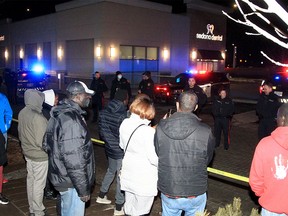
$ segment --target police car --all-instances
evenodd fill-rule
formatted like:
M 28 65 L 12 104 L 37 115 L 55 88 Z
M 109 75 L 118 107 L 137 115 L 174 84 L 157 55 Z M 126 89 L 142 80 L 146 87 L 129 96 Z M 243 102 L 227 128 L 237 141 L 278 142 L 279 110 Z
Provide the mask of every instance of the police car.
M 46 89 L 47 81 L 47 76 L 42 68 L 39 65 L 39 68 L 35 67 L 31 70 L 27 70 L 25 69 L 19 70 L 16 72 L 17 80 L 17 93 L 16 93 L 18 98 L 22 98 L 24 96 L 24 92 L 28 89 L 35 89 L 40 91 L 44 91 Z
M 208 101 L 213 101 L 215 95 L 218 95 L 218 91 L 220 87 L 223 87 L 229 91 L 230 89 L 230 81 L 226 72 L 216 72 L 196 71 L 190 72 L 192 71 L 185 71 L 187 72 L 181 73 L 174 77 L 170 81 L 160 84 L 155 84 L 154 88 L 154 92 L 155 100 L 159 102 L 164 102 L 168 103 L 175 102 L 179 96 L 183 91 L 188 82 L 189 77 L 193 76 L 196 80 L 196 84 L 201 87 L 207 96 Z
M 279 96 L 279 101 L 282 103 L 288 103 L 288 71 L 284 71 L 286 72 L 278 72 L 274 74 L 269 76 L 265 79 L 262 80 L 260 85 L 259 90 L 259 91 L 261 95 L 263 88 L 263 84 L 266 82 L 270 82 L 273 86 L 272 88 L 275 94 Z

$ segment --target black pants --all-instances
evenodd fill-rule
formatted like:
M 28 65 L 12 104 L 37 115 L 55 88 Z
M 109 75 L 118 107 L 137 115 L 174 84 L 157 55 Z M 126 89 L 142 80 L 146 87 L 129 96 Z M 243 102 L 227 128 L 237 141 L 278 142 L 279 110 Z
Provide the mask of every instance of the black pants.
M 227 149 L 229 148 L 230 142 L 230 118 L 220 118 L 216 117 L 215 119 L 214 126 L 214 134 L 216 141 L 216 147 L 220 146 L 221 138 L 222 131 L 223 131 L 224 139 L 224 148 Z
M 259 122 L 258 133 L 258 139 L 260 140 L 265 137 L 268 136 L 270 136 L 273 130 L 275 130 L 276 126 L 276 122 L 275 118 L 262 118 L 262 120 L 261 118 Z
M 94 122 L 98 120 L 99 112 L 101 109 L 102 111 L 102 98 L 100 99 L 101 98 L 97 99 L 95 102 L 94 100 L 92 104 L 93 114 L 93 120 L 91 121 L 95 121 Z

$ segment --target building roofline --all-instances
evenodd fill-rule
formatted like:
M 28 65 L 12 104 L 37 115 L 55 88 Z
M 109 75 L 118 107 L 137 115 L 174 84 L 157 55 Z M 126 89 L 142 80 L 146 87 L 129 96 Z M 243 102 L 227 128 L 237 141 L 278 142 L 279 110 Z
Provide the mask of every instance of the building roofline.
M 89 5 L 104 2 L 110 2 L 114 3 L 127 5 L 132 6 L 139 7 L 156 10 L 160 11 L 165 12 L 171 13 L 172 9 L 172 6 L 162 4 L 158 3 L 141 0 L 76 0 L 72 1 L 56 5 L 55 8 L 56 12 L 72 9 Z
M 184 1 L 187 5 L 187 10 L 192 9 L 208 12 L 210 12 L 216 14 L 222 14 L 222 11 L 225 11 L 229 13 L 232 12 L 232 9 L 212 3 L 207 2 L 200 0 L 184 0 Z

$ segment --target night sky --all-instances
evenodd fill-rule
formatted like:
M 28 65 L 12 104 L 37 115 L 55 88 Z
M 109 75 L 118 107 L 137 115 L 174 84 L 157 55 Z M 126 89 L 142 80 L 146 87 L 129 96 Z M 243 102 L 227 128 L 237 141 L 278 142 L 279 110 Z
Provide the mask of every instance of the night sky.
M 282 49 L 262 37 L 250 36 L 245 36 L 245 31 L 249 31 L 249 29 L 239 24 L 234 23 L 233 21 L 227 20 L 227 42 L 226 46 L 227 50 L 226 61 L 226 65 L 232 65 L 233 49 L 232 43 L 233 44 L 237 45 L 237 56 L 238 60 L 243 59 L 242 63 L 237 66 L 241 66 L 245 67 L 252 66 L 261 66 L 259 62 L 269 63 L 261 55 L 259 50 L 265 50 L 269 49 L 270 53 L 281 54 L 277 57 L 281 60 L 285 60 L 286 56 L 287 50 Z M 69 1 L 70 0 L 36 0 L 32 1 L 18 0 L 0 0 L 0 19 L 10 18 L 14 21 L 16 21 L 39 16 L 55 12 L 55 5 Z M 171 5 L 173 13 L 185 13 L 186 9 L 185 0 L 148 0 L 151 1 L 156 2 L 164 4 Z M 232 8 L 235 0 L 204 0 L 209 2 L 230 8 Z M 282 5 L 287 5 L 287 1 L 283 0 L 278 0 L 284 4 Z M 237 15 L 237 12 L 234 13 Z M 29 7 L 29 11 L 27 10 Z

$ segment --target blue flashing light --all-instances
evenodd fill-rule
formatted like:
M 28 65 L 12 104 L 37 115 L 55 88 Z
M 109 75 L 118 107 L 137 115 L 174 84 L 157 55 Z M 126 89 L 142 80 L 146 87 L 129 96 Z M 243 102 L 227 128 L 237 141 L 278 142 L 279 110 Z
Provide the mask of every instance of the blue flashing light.
M 193 74 L 197 74 L 197 70 L 190 69 L 185 71 L 187 72 L 185 73 Z
M 34 66 L 33 64 L 32 71 L 37 74 L 41 74 L 44 73 L 44 69 L 43 65 L 39 64 L 35 64 Z
M 273 78 L 276 80 L 280 80 L 280 76 L 278 75 Z

